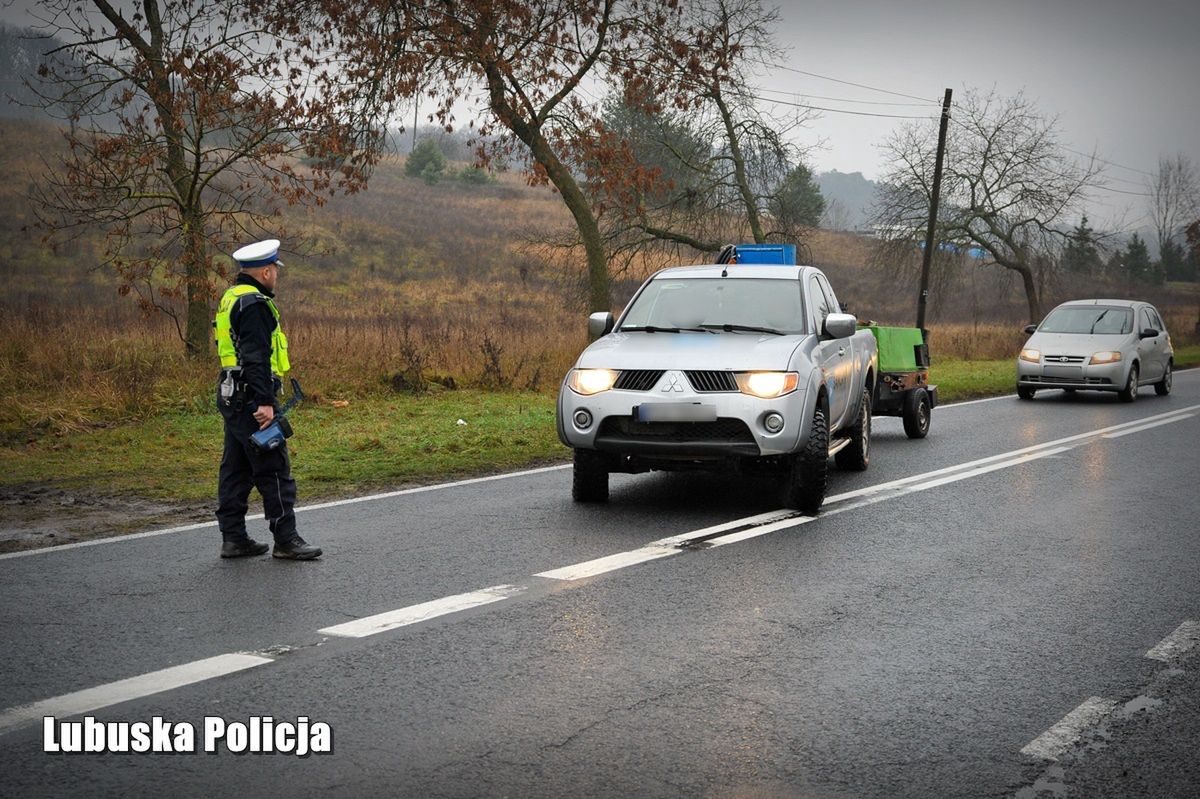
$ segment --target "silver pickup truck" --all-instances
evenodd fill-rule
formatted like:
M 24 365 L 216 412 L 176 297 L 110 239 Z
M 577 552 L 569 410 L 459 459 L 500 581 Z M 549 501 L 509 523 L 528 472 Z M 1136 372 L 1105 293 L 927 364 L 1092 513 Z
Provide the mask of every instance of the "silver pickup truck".
M 574 450 L 573 499 L 582 502 L 607 501 L 609 473 L 694 469 L 727 470 L 768 473 L 782 477 L 783 506 L 815 514 L 825 497 L 830 456 L 844 469 L 864 470 L 869 462 L 872 395 L 879 368 L 876 340 L 868 330 L 858 330 L 856 317 L 843 313 L 825 275 L 814 267 L 740 264 L 677 267 L 659 271 L 642 285 L 616 323 L 610 313 L 592 314 L 588 329 L 597 340 L 585 349 L 562 383 L 557 404 L 557 429 L 563 443 Z

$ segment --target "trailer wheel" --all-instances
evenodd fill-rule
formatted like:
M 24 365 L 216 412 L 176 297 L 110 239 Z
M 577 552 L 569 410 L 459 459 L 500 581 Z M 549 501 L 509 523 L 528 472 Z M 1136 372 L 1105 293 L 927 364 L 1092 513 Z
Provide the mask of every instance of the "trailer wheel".
M 850 443 L 835 455 L 835 461 L 838 467 L 844 470 L 857 471 L 863 471 L 868 468 L 871 431 L 871 415 L 872 409 L 871 394 L 870 390 L 864 390 L 860 405 L 859 414 L 855 424 L 846 431 Z
M 791 465 L 786 474 L 782 500 L 785 507 L 799 510 L 810 515 L 815 515 L 823 503 L 828 483 L 829 438 L 824 397 L 818 400 L 810 428 L 809 437 L 803 449 L 795 455 Z
M 608 501 L 609 491 L 609 474 L 606 462 L 602 454 L 592 450 L 574 449 L 572 498 L 575 502 L 588 503 L 599 503 Z
M 916 388 L 909 392 L 905 397 L 902 415 L 905 433 L 911 439 L 919 439 L 927 436 L 931 423 L 931 407 L 928 392 L 923 388 Z

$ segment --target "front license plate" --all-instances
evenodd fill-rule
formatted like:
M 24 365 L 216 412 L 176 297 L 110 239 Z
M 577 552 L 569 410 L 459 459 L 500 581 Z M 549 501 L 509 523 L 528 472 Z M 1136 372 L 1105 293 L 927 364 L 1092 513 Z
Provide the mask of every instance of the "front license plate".
M 1078 366 L 1052 366 L 1046 365 L 1043 371 L 1044 376 L 1051 377 L 1073 379 L 1078 379 L 1082 378 L 1082 367 Z
M 716 421 L 717 415 L 715 406 L 705 405 L 698 403 L 651 403 L 634 406 L 634 418 L 640 422 L 709 422 Z

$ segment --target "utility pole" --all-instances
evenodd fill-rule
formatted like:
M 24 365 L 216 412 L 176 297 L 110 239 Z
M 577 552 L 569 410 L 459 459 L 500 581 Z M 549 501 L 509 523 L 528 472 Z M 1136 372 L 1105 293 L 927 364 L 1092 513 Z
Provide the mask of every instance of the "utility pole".
M 925 326 L 926 310 L 928 295 L 929 276 L 934 246 L 934 240 L 947 131 L 950 114 L 952 89 L 946 87 L 942 108 L 929 215 L 923 256 L 916 326 L 922 331 L 923 338 L 927 341 L 928 335 Z

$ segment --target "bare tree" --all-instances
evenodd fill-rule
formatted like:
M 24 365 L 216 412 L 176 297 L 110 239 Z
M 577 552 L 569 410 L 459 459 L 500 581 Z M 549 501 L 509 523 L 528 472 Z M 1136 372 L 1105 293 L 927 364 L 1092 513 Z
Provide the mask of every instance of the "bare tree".
M 353 191 L 363 186 L 374 148 L 354 149 L 361 129 L 345 121 L 328 88 L 337 80 L 301 49 L 267 29 L 239 1 L 213 3 L 202 0 L 50 0 L 39 5 L 42 31 L 63 41 L 59 52 L 49 51 L 32 86 L 52 113 L 58 111 L 71 125 L 64 133 L 69 148 L 35 196 L 42 222 L 59 232 L 97 224 L 106 231 L 105 257 L 120 273 L 122 294 L 135 293 L 143 310 L 169 314 L 190 355 L 208 353 L 214 281 L 227 273 L 213 254 L 262 231 L 280 204 L 316 202 L 338 189 Z
M 1182 152 L 1170 157 L 1159 157 L 1157 172 L 1147 182 L 1150 195 L 1149 204 L 1157 235 L 1160 252 L 1164 251 L 1200 211 L 1200 173 L 1189 157 Z
M 1051 261 L 1045 257 L 1070 233 L 1064 221 L 1081 209 L 1087 190 L 1098 185 L 1101 171 L 1098 159 L 1074 160 L 1059 143 L 1057 119 L 1040 114 L 1032 101 L 1020 94 L 1009 97 L 969 90 L 953 111 L 946 152 L 936 241 L 982 252 L 988 262 L 1015 272 L 1022 279 L 1031 323 L 1041 320 L 1041 265 Z M 886 238 L 889 251 L 912 250 L 927 221 L 937 140 L 937 122 L 906 124 L 882 146 L 892 164 L 882 180 L 875 221 Z
M 697 0 L 684 6 L 682 25 L 659 31 L 660 68 L 666 77 L 663 98 L 624 95 L 623 101 L 632 108 L 624 116 L 643 114 L 646 122 L 624 129 L 610 124 L 606 131 L 616 135 L 618 144 L 595 185 L 603 190 L 602 204 L 609 210 L 606 237 L 617 248 L 626 251 L 657 242 L 685 245 L 701 252 L 716 252 L 727 241 L 749 239 L 761 243 L 772 237 L 798 239 L 804 234 L 794 222 L 795 214 L 771 214 L 772 207 L 792 207 L 795 197 L 780 198 L 781 191 L 792 190 L 806 152 L 788 138 L 817 114 L 795 108 L 781 114 L 754 95 L 754 74 L 776 63 L 780 50 L 771 35 L 779 20 L 778 9 L 765 8 L 760 0 Z M 648 144 L 660 156 L 649 164 L 644 157 Z
M 598 102 L 589 93 L 594 85 L 645 82 L 655 56 L 649 45 L 649 32 L 671 26 L 676 5 L 643 0 L 465 0 L 419 3 L 402 0 L 370 0 L 350 5 L 334 0 L 311 3 L 294 0 L 274 0 L 276 22 L 320 45 L 336 48 L 346 61 L 346 78 L 356 85 L 363 112 L 385 120 L 403 100 L 422 92 L 436 108 L 433 117 L 447 129 L 454 127 L 456 108 L 482 112 L 479 139 L 491 143 L 478 154 L 485 161 L 516 141 L 528 154 L 531 183 L 553 185 L 571 213 L 586 255 L 589 303 L 594 310 L 608 309 L 610 279 L 596 214 L 580 182 L 583 166 L 599 143 L 595 123 Z

